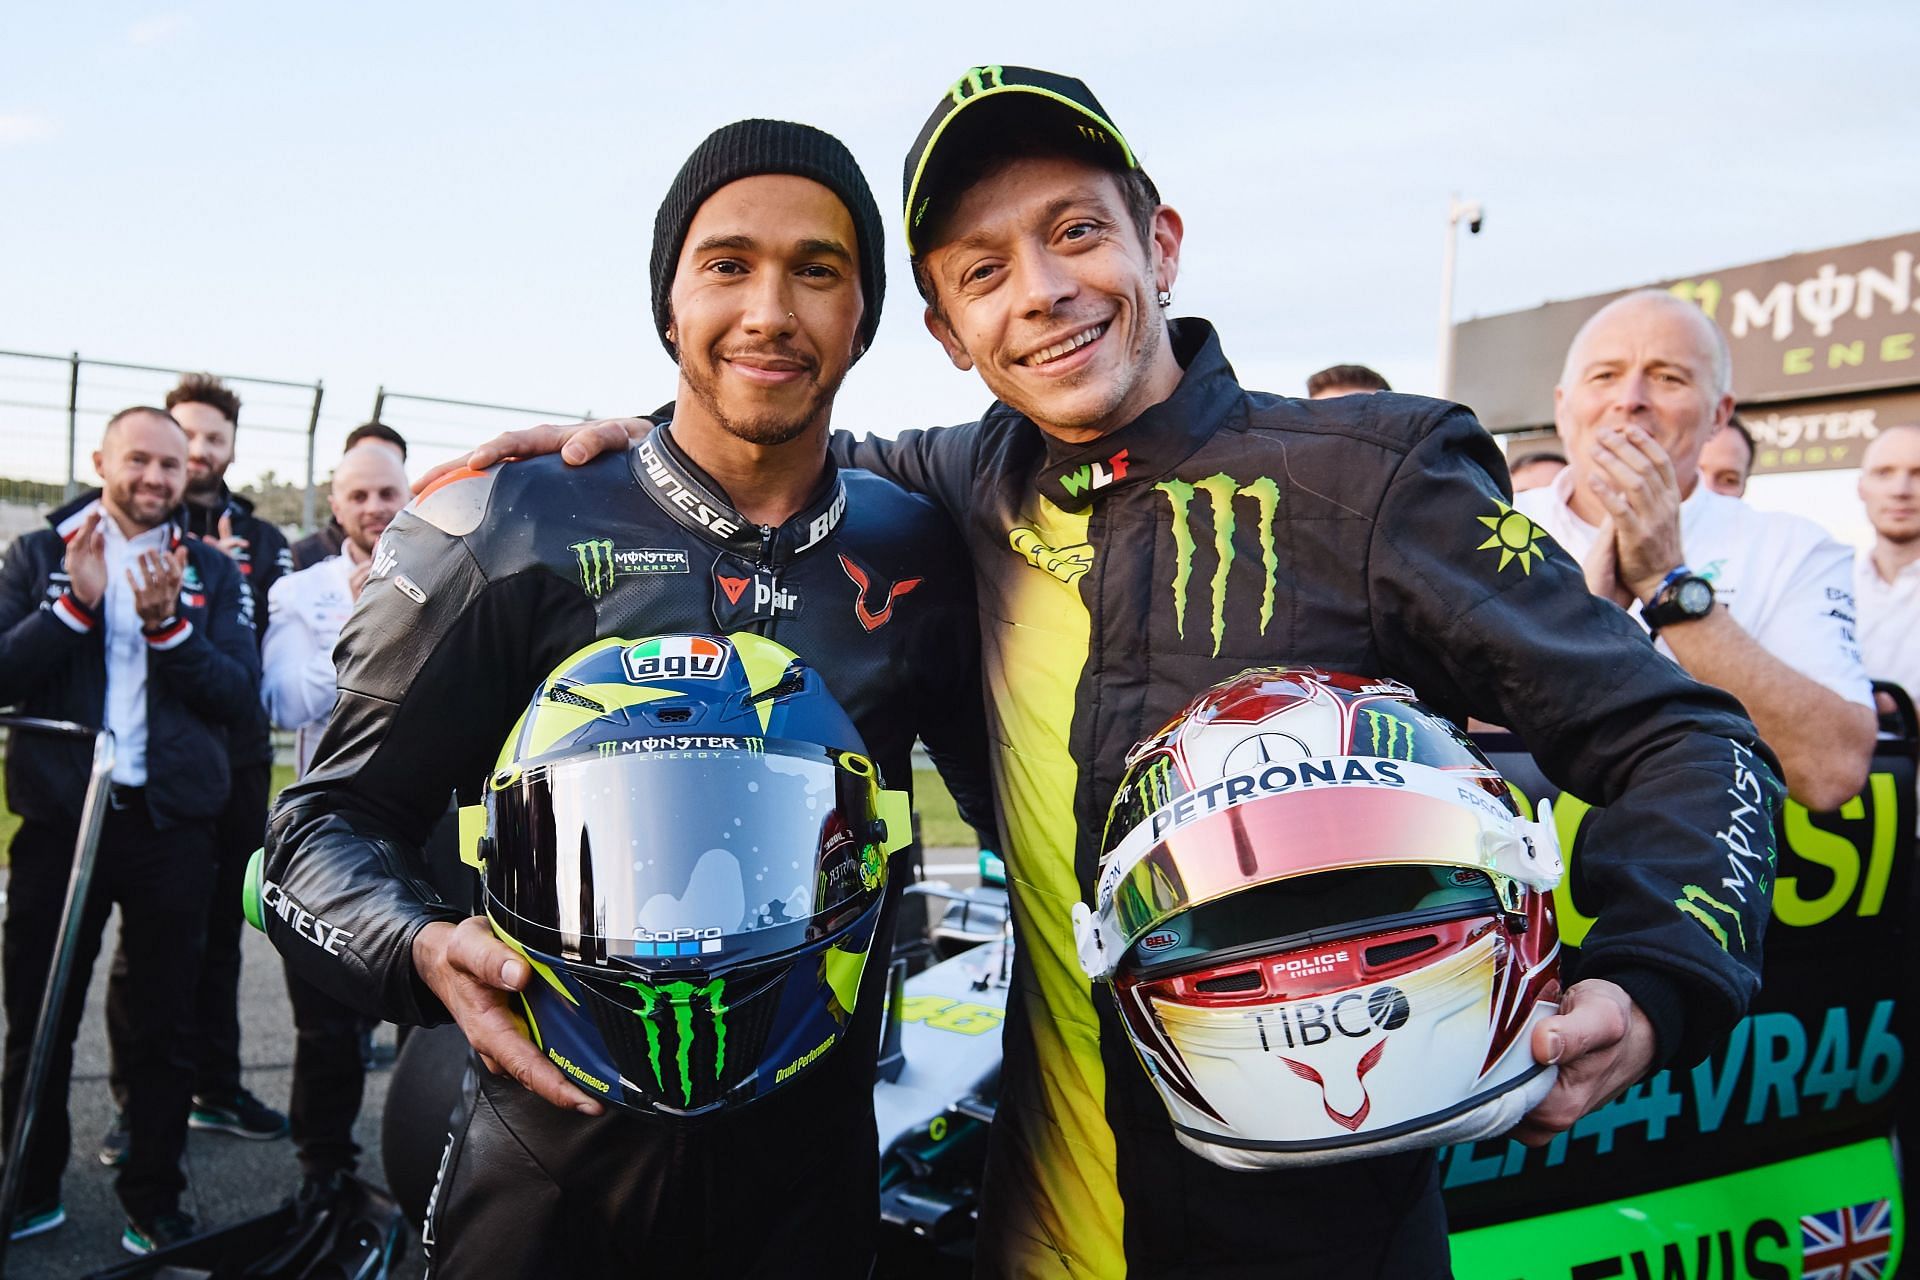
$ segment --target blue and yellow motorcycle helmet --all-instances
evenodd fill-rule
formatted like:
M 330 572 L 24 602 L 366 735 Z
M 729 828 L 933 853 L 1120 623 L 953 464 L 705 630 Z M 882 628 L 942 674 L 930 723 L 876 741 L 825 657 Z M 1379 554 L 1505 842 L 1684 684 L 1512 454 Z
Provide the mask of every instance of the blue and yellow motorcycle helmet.
M 845 1036 L 881 917 L 890 854 L 912 838 L 905 792 L 886 791 L 857 731 L 817 672 L 773 640 L 744 633 L 601 640 L 567 657 L 543 683 L 503 747 L 482 804 L 462 811 L 464 844 L 483 874 L 486 910 L 496 934 L 527 960 L 535 975 L 521 998 L 529 1034 L 545 1055 L 590 1096 L 643 1112 L 679 1117 L 718 1113 L 765 1096 L 825 1060 Z

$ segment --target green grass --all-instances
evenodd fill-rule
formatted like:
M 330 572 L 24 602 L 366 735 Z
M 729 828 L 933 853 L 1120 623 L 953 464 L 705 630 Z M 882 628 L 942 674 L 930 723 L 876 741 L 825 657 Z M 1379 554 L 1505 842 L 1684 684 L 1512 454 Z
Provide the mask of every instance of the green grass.
M 963 820 L 949 791 L 934 769 L 914 769 L 914 798 L 920 822 L 921 841 L 924 847 L 953 847 L 976 848 L 977 840 L 973 828 Z
M 972 829 L 960 816 L 950 793 L 935 771 L 928 769 L 915 769 L 914 787 L 923 843 L 929 847 L 975 847 L 975 837 Z M 9 847 L 20 821 L 5 804 L 4 780 L 0 780 L 0 865 L 4 862 L 4 850 Z M 276 764 L 272 771 L 271 792 L 275 796 L 294 779 L 292 766 Z

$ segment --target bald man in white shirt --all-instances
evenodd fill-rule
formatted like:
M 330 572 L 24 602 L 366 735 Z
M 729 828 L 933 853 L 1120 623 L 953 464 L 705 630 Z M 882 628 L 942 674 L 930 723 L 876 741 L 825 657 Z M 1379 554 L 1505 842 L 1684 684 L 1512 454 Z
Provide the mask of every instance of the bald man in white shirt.
M 1555 396 L 1556 426 L 1572 464 L 1551 485 L 1516 496 L 1515 504 L 1584 564 L 1590 589 L 1655 627 L 1659 647 L 1696 678 L 1734 693 L 1779 757 L 1791 795 L 1815 811 L 1835 809 L 1862 789 L 1871 763 L 1877 725 L 1855 635 L 1852 554 L 1808 519 L 1757 510 L 1705 487 L 1698 468 L 1701 448 L 1732 416 L 1731 361 L 1723 334 L 1697 306 L 1650 289 L 1615 299 L 1586 322 L 1570 347 Z
M 384 442 L 364 442 L 346 451 L 333 474 L 328 502 L 344 536 L 341 552 L 275 582 L 269 597 L 270 621 L 263 648 L 262 699 L 276 725 L 297 730 L 297 771 L 305 774 L 316 742 L 330 717 L 338 691 L 332 655 L 340 633 L 375 566 L 378 539 L 409 498 L 409 486 L 400 455 Z M 360 1015 L 287 970 L 286 978 L 297 1031 L 289 1116 L 304 1179 L 296 1202 L 305 1210 L 324 1208 L 356 1169 L 359 1150 L 351 1135 L 365 1086 Z
M 380 535 L 409 499 L 408 482 L 400 455 L 385 443 L 367 440 L 344 453 L 330 482 L 329 505 L 344 534 L 341 552 L 275 583 L 269 603 L 270 621 L 263 651 L 262 697 L 271 718 L 279 727 L 297 730 L 296 771 L 305 774 L 312 750 L 330 715 L 337 693 L 332 654 L 341 630 L 373 568 L 373 555 Z

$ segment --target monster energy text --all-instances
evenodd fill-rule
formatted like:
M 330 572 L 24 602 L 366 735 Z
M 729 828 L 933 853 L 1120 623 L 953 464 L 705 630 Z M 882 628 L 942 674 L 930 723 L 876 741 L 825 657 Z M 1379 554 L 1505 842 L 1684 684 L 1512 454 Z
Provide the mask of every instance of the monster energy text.
M 724 1070 L 726 1042 L 726 1015 L 730 1008 L 724 1003 L 725 979 L 715 978 L 701 986 L 684 980 L 655 985 L 636 980 L 620 984 L 635 993 L 640 1005 L 633 1012 L 641 1019 L 648 1045 L 649 1061 L 657 1089 L 668 1089 L 662 1062 L 662 1022 L 670 1010 L 674 1040 L 674 1057 L 683 1105 L 692 1104 L 691 1052 L 696 1034 L 696 1002 L 703 1002 L 705 1019 L 710 1022 L 715 1039 L 714 1077 L 717 1082 Z
M 1171 508 L 1173 536 L 1177 559 L 1171 584 L 1177 633 L 1184 639 L 1188 591 L 1197 544 L 1191 520 L 1194 496 L 1204 494 L 1211 509 L 1216 562 L 1210 583 L 1212 654 L 1218 657 L 1224 640 L 1226 600 L 1230 569 L 1234 559 L 1233 536 L 1236 528 L 1235 499 L 1250 498 L 1255 506 L 1264 580 L 1259 617 L 1259 631 L 1264 637 L 1274 612 L 1278 559 L 1275 542 L 1275 526 L 1280 504 L 1279 486 L 1270 478 L 1262 477 L 1243 484 L 1223 472 L 1196 482 L 1164 481 L 1153 487 L 1167 496 Z
M 617 576 L 647 576 L 661 574 L 684 574 L 690 572 L 688 552 L 674 548 L 615 548 L 611 539 L 591 539 L 569 545 L 575 554 L 583 591 L 596 600 L 612 587 Z

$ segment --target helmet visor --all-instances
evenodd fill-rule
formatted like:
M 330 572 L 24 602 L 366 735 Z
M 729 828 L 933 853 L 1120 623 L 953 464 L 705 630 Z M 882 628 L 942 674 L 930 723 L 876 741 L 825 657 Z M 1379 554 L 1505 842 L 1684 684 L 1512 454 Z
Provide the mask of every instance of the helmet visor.
M 585 757 L 527 768 L 515 778 L 496 779 L 489 803 L 486 885 L 495 920 L 532 948 L 583 962 L 636 961 L 650 968 L 692 969 L 776 957 L 846 926 L 884 886 L 886 855 L 877 834 L 876 783 L 865 758 L 797 744 L 698 746 L 693 739 L 668 749 Z
M 1497 881 L 1550 889 L 1561 873 L 1557 842 L 1547 821 L 1521 822 L 1468 779 L 1417 764 L 1345 757 L 1268 766 L 1189 793 L 1138 824 L 1104 862 L 1093 906 L 1075 907 L 1075 930 L 1084 969 L 1095 978 L 1113 972 L 1123 954 L 1173 916 L 1250 888 L 1307 875 L 1357 868 L 1414 865 L 1485 871 Z

